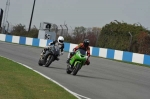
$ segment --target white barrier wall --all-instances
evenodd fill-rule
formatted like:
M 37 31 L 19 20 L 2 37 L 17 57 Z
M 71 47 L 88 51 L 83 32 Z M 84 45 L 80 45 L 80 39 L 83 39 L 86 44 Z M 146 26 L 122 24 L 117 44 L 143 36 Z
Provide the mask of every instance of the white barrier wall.
M 148 65 L 150 65 L 150 55 L 141 54 L 135 53 L 124 51 L 117 50 L 104 48 L 99 48 L 90 46 L 91 49 L 90 50 L 92 56 L 96 56 L 101 57 L 112 59 L 124 61 L 138 63 Z M 24 37 L 18 36 L 14 36 L 10 35 L 0 34 L 0 40 L 3 41 L 12 43 L 16 43 L 21 44 L 35 46 L 40 47 L 44 47 L 50 42 L 52 41 L 50 40 L 40 39 L 34 38 Z M 67 43 L 65 43 L 65 47 L 64 50 L 70 52 L 72 52 L 73 48 L 77 46 L 77 44 Z

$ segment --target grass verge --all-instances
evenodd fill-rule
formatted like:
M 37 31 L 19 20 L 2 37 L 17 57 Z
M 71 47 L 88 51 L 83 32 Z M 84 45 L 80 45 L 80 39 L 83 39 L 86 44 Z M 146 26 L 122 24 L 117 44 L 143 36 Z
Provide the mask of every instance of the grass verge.
M 0 57 L 0 99 L 77 99 L 77 98 L 65 90 L 49 80 L 43 77 L 39 74 L 21 65 L 10 60 L 6 59 L 2 57 Z

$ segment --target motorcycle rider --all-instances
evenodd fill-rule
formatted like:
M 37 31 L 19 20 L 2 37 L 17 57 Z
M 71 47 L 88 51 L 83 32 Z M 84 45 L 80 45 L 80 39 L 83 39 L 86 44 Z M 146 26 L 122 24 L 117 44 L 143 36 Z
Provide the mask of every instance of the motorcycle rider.
M 45 54 L 47 50 L 51 48 L 52 46 L 50 45 L 55 45 L 57 43 L 59 46 L 60 44 L 60 50 L 61 52 L 59 56 L 62 55 L 63 55 L 64 45 L 64 37 L 63 36 L 59 36 L 58 39 L 49 43 L 48 46 L 45 47 L 42 51 L 41 55 L 42 57 L 44 53 Z M 56 60 L 59 60 L 58 56 Z
M 79 45 L 74 48 L 73 51 L 74 52 L 69 53 L 67 63 L 69 63 L 69 61 L 73 55 L 74 55 L 76 50 L 81 49 L 85 50 L 86 52 L 87 50 L 87 56 L 88 56 L 87 60 L 85 64 L 88 65 L 90 64 L 89 58 L 90 56 L 90 49 L 89 45 L 90 41 L 88 39 L 84 39 L 83 43 L 79 43 Z

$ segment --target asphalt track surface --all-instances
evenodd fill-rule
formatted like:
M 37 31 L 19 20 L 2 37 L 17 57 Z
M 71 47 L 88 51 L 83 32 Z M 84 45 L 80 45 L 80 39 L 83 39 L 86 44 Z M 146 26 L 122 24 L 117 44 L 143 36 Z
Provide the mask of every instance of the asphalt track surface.
M 20 62 L 31 67 L 32 68 L 40 72 L 58 82 L 70 90 L 74 92 L 92 99 L 150 99 L 150 68 L 146 67 L 138 66 L 130 64 L 119 62 L 114 61 L 106 59 L 93 57 L 90 58 L 91 63 L 89 66 L 85 66 L 80 70 L 76 76 L 70 75 L 66 73 L 66 62 L 68 53 L 64 53 L 64 55 L 60 57 L 60 60 L 58 61 L 53 62 L 50 67 L 42 67 L 37 64 L 42 48 L 13 44 L 2 42 L 0 42 L 0 56 L 2 55 L 3 56 L 11 59 L 15 61 Z

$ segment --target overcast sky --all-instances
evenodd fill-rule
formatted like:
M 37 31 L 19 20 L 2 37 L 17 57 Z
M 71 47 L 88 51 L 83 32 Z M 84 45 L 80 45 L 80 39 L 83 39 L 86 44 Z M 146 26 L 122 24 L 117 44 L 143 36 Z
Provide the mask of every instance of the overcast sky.
M 63 24 L 65 20 L 67 24 L 67 25 L 73 27 L 77 26 L 92 27 L 101 27 L 108 23 L 109 23 L 114 20 L 122 21 L 133 24 L 138 22 L 142 24 L 145 27 L 150 29 L 150 0 L 36 0 L 35 9 L 32 24 L 32 26 L 35 25 L 39 28 L 39 24 L 44 21 L 49 22 L 55 23 L 58 25 Z M 33 3 L 34 0 L 10 0 L 10 6 L 9 10 L 8 21 L 12 24 L 16 24 L 21 23 L 27 26 L 28 27 L 30 19 Z M 8 0 L 0 0 L 0 9 L 1 7 L 4 11 L 5 10 L 6 2 Z

